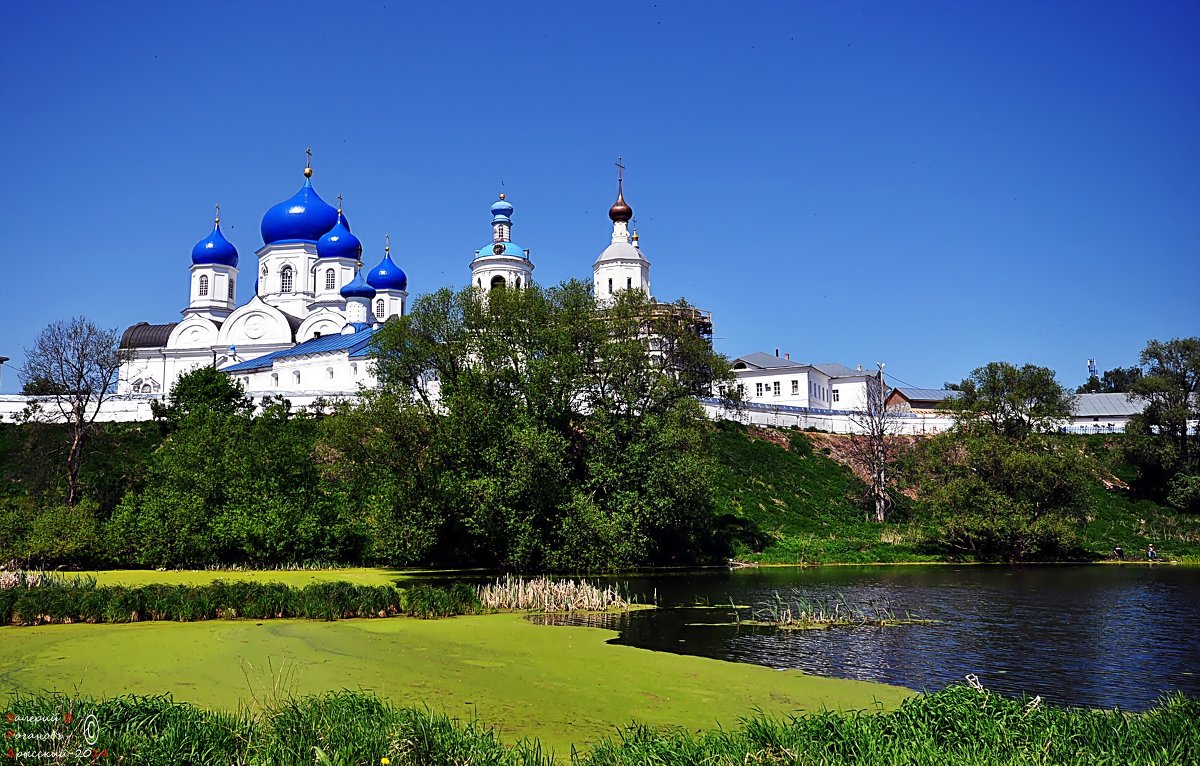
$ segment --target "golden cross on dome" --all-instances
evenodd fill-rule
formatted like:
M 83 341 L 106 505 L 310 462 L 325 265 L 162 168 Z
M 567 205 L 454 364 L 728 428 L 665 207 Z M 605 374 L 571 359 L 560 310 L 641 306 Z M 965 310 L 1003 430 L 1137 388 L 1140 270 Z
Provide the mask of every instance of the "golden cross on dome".
M 619 184 L 623 179 L 623 171 L 625 167 L 623 163 L 623 159 L 619 154 L 616 164 L 617 169 L 618 167 L 618 176 Z
M 305 150 L 307 158 L 306 163 L 306 167 L 303 174 L 307 177 L 311 177 L 312 173 L 311 162 L 312 152 L 310 147 L 306 147 L 306 150 Z

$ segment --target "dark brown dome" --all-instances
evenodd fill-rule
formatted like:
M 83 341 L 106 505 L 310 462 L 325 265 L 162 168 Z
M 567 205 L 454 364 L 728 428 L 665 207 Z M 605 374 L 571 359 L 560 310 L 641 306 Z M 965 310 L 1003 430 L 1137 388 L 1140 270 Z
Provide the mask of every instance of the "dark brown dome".
M 611 220 L 615 222 L 629 222 L 633 216 L 632 208 L 623 200 L 623 190 L 619 184 L 618 198 L 614 204 L 610 209 L 609 214 Z

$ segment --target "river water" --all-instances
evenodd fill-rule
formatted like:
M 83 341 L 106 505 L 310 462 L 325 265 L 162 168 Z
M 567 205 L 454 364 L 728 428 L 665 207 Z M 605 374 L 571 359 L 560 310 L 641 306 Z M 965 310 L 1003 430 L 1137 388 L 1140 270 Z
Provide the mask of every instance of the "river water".
M 597 624 L 620 631 L 615 643 L 666 651 L 934 690 L 974 673 L 986 688 L 1008 694 L 1040 695 L 1048 701 L 1091 707 L 1145 709 L 1166 691 L 1179 690 L 1200 695 L 1200 567 L 1131 564 L 1098 566 L 895 566 L 705 570 L 613 578 L 645 604 L 657 602 L 659 609 L 593 618 L 568 618 L 572 623 Z M 743 619 L 777 596 L 840 602 L 856 605 L 888 603 L 893 613 L 937 621 L 932 624 L 789 631 L 735 624 L 734 611 Z

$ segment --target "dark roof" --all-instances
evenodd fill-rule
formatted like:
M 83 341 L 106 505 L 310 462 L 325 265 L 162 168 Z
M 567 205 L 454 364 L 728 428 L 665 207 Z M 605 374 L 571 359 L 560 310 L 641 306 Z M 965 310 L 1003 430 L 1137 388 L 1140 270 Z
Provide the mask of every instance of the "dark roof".
M 1130 400 L 1127 394 L 1121 393 L 1093 393 L 1091 394 L 1080 394 L 1073 397 L 1074 408 L 1073 415 L 1079 417 L 1130 416 L 1141 413 L 1144 409 L 1146 404 L 1145 400 L 1139 397 Z
M 812 366 L 831 378 L 850 377 L 874 377 L 878 375 L 878 371 L 866 371 L 853 369 L 838 363 L 821 363 L 812 365 Z
M 122 335 L 119 346 L 124 349 L 133 348 L 154 348 L 165 347 L 170 334 L 178 323 L 151 325 L 146 322 L 140 322 L 126 329 Z
M 893 393 L 899 393 L 906 399 L 911 402 L 916 401 L 927 401 L 936 402 L 961 397 L 961 392 L 953 390 L 917 388 L 908 387 L 898 388 L 894 389 Z
M 876 376 L 878 372 L 856 370 L 841 364 L 833 363 L 810 364 L 788 359 L 781 358 L 764 352 L 753 352 L 733 360 L 734 364 L 742 362 L 749 368 L 765 369 L 788 368 L 799 368 L 808 367 L 819 371 L 831 378 L 854 377 L 866 376 L 871 377 Z
M 746 365 L 757 368 L 771 368 L 794 367 L 806 366 L 801 363 L 785 359 L 762 352 L 754 352 L 740 357 L 734 360 L 735 363 L 740 361 L 746 363 Z
M 277 351 L 252 359 L 221 368 L 221 372 L 245 372 L 270 368 L 275 360 L 299 357 L 316 354 L 346 351 L 350 358 L 361 358 L 368 355 L 370 342 L 376 330 L 372 328 L 349 334 L 333 334 L 311 339 L 295 346 Z

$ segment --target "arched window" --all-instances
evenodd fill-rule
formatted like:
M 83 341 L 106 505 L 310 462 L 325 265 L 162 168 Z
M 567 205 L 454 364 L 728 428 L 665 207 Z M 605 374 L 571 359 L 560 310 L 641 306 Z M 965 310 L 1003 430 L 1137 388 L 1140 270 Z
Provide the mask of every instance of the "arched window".
M 336 278 L 334 269 L 330 268 L 325 271 L 325 290 L 334 290 L 336 286 Z
M 279 384 L 279 377 L 277 373 L 272 373 L 271 376 L 272 387 L 278 388 Z
M 358 374 L 358 367 L 357 363 L 351 363 L 351 371 L 353 376 L 357 376 Z
M 632 279 L 631 277 L 627 277 L 627 290 L 631 290 L 632 288 Z
M 516 288 L 521 288 L 522 284 L 520 275 L 516 278 Z
M 153 393 L 153 389 L 152 385 L 148 384 L 143 384 L 141 392 L 144 394 L 149 394 Z
M 326 371 L 329 379 L 332 380 L 334 379 L 334 370 L 332 367 L 328 367 Z
M 377 299 L 375 303 L 375 308 L 374 312 L 377 319 L 384 319 L 385 307 L 385 303 L 383 299 Z
M 199 278 L 199 296 L 207 296 L 209 291 L 209 279 L 207 275 L 201 275 Z
M 228 288 L 227 293 L 229 302 L 235 300 L 235 287 L 234 282 L 231 278 L 228 283 Z
M 299 385 L 301 380 L 301 373 L 298 370 L 293 373 L 294 384 Z
M 282 292 L 292 292 L 293 288 L 293 269 L 289 266 L 284 266 L 280 273 L 280 283 Z
M 500 287 L 505 287 L 506 282 L 503 276 L 496 275 L 498 276 L 493 277 L 489 286 L 493 289 Z
M 613 292 L 613 281 L 610 277 L 610 279 L 608 279 L 608 293 L 611 295 Z

